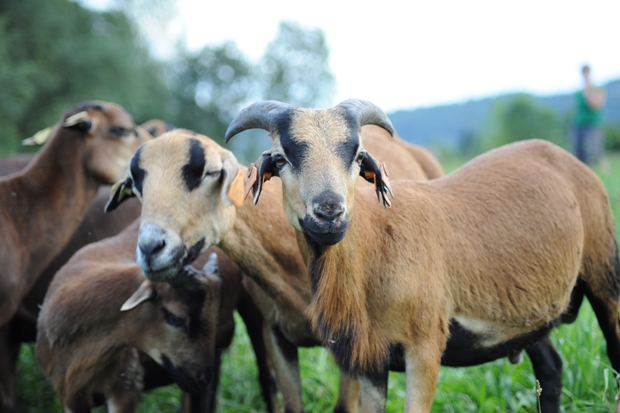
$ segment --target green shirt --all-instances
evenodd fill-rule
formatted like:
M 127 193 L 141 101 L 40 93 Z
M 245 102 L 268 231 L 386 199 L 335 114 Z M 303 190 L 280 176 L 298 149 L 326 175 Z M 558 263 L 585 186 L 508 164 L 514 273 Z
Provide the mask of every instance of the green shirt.
M 580 91 L 575 94 L 576 102 L 575 125 L 579 127 L 580 126 L 596 126 L 600 124 L 602 119 L 602 115 L 600 110 L 591 108 L 588 103 L 583 91 Z

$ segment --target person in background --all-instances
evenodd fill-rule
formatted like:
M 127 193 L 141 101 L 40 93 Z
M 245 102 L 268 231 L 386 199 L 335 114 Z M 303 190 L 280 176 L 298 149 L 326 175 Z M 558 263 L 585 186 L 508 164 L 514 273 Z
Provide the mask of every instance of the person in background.
M 575 154 L 579 160 L 589 165 L 593 165 L 597 163 L 604 168 L 604 161 L 603 157 L 604 149 L 604 136 L 601 128 L 602 118 L 602 111 L 606 99 L 606 95 L 604 90 L 593 85 L 590 75 L 590 68 L 587 64 L 582 67 L 582 73 L 584 81 L 584 88 L 576 93 L 575 126 L 573 138 L 573 147 Z

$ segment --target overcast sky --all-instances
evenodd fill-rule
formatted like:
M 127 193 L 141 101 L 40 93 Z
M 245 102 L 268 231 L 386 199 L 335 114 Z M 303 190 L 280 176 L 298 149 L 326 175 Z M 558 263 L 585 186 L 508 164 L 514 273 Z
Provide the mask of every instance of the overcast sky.
M 370 100 L 387 111 L 461 101 L 515 91 L 543 94 L 572 91 L 581 85 L 580 68 L 585 61 L 592 66 L 594 80 L 600 83 L 620 78 L 620 0 L 590 0 L 586 1 L 554 0 L 489 1 L 485 0 L 451 1 L 408 1 L 399 0 L 349 1 L 327 0 L 298 1 L 284 0 L 236 1 L 176 0 L 165 29 L 151 28 L 150 35 L 160 55 L 165 55 L 179 37 L 193 50 L 231 40 L 250 58 L 257 59 L 263 54 L 268 43 L 275 38 L 280 20 L 292 21 L 308 28 L 322 28 L 330 49 L 330 67 L 336 79 L 335 103 L 354 97 Z M 111 0 L 85 0 L 90 4 L 107 4 Z

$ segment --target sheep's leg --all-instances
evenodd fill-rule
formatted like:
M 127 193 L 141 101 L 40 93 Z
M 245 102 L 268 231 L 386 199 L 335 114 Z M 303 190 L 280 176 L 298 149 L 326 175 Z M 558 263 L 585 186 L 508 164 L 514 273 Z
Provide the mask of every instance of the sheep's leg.
M 301 397 L 302 392 L 298 358 L 297 346 L 287 340 L 276 326 L 269 327 L 265 326 L 265 338 L 267 350 L 272 361 L 273 361 L 278 383 L 283 394 L 285 413 L 304 413 Z
M 263 338 L 264 320 L 261 313 L 254 305 L 249 296 L 244 296 L 240 301 L 237 309 L 245 324 L 256 358 L 262 396 L 265 403 L 267 412 L 272 413 L 276 411 L 277 397 L 277 385 L 270 367 L 270 361 L 268 357 L 265 340 Z
M 122 359 L 117 362 L 121 370 L 114 372 L 114 381 L 108 394 L 106 394 L 106 405 L 108 413 L 135 413 L 137 406 L 140 399 L 143 386 L 144 369 L 140 361 L 140 356 L 138 350 L 134 348 L 126 348 Z
M 415 345 L 407 349 L 405 354 L 406 368 L 406 396 L 404 412 L 409 413 L 417 413 L 430 412 L 437 384 L 440 366 L 442 351 L 441 347 L 429 343 L 417 342 Z
M 597 317 L 599 324 L 607 343 L 607 353 L 613 368 L 616 372 L 616 374 L 620 373 L 620 330 L 618 314 L 618 297 L 601 297 L 594 294 L 589 288 L 586 295 Z
M 16 413 L 19 411 L 17 403 L 16 388 L 16 366 L 21 344 L 17 341 L 12 339 L 11 328 L 11 323 L 8 323 L 0 328 L 0 413 Z
M 347 374 L 342 371 L 341 370 L 340 375 L 339 391 L 338 400 L 333 413 L 358 413 L 358 408 L 360 393 L 360 384 L 356 377 Z
M 387 369 L 380 370 L 370 373 L 363 374 L 358 376 L 359 383 L 361 391 L 361 409 L 362 413 L 384 413 L 386 404 L 387 396 L 388 376 L 389 370 Z
M 211 413 L 216 411 L 217 401 L 217 393 L 219 385 L 221 361 L 221 351 L 216 351 L 214 358 L 214 363 L 212 367 L 212 374 L 211 379 L 205 391 L 197 393 L 186 393 L 188 392 L 183 393 L 181 412 L 184 413 Z
M 547 413 L 554 413 L 559 412 L 562 383 L 562 361 L 559 355 L 548 336 L 547 336 L 536 343 L 526 348 L 526 352 L 530 358 L 537 379 L 540 383 L 542 390 L 540 397 L 540 407 L 542 412 Z

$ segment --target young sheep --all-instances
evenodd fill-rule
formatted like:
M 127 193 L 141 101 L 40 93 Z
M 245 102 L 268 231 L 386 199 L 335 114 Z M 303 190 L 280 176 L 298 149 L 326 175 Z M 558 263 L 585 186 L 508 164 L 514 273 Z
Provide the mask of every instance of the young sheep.
M 385 209 L 374 206 L 376 196 L 388 207 L 390 186 L 381 167 L 365 150 L 358 135 L 360 127 L 370 122 L 392 132 L 390 121 L 382 111 L 367 101 L 349 100 L 331 109 L 302 109 L 278 102 L 261 102 L 244 109 L 231 123 L 225 139 L 249 128 L 268 129 L 273 142 L 272 150 L 259 158 L 255 198 L 260 195 L 261 174 L 278 175 L 282 179 L 285 215 L 296 231 L 299 246 L 307 261 L 312 285 L 311 319 L 324 344 L 331 349 L 340 367 L 361 378 L 363 411 L 384 412 L 388 369 L 405 369 L 407 377 L 405 412 L 430 412 L 440 364 L 462 366 L 478 364 L 527 350 L 542 386 L 541 407 L 546 412 L 558 412 L 561 387 L 561 361 L 547 334 L 558 323 L 574 320 L 585 293 L 593 307 L 608 344 L 607 350 L 613 367 L 620 372 L 620 336 L 618 324 L 618 298 L 620 294 L 620 270 L 614 226 L 606 191 L 596 175 L 569 153 L 547 142 L 536 140 L 512 144 L 484 154 L 446 177 L 426 182 L 401 181 L 392 183 L 399 207 Z M 375 183 L 375 188 L 354 188 L 358 173 Z
M 243 203 L 243 179 L 246 174 L 245 168 L 239 166 L 233 155 L 206 137 L 178 129 L 141 147 L 132 161 L 127 180 L 116 188 L 108 208 L 112 209 L 129 196 L 138 195 L 143 203 L 142 222 L 137 253 L 138 261 L 146 276 L 153 279 L 167 279 L 198 251 L 213 244 L 220 246 L 248 275 L 246 286 L 269 324 L 266 337 L 284 398 L 285 410 L 292 413 L 303 412 L 297 352 L 297 347 L 320 345 L 318 338 L 311 328 L 307 310 L 311 295 L 311 290 L 303 260 L 296 245 L 295 235 L 282 214 L 281 192 L 277 184 L 266 187 L 261 203 L 254 208 L 250 199 Z M 370 127 L 361 132 L 368 145 L 375 145 L 381 153 L 399 160 L 390 171 L 395 176 L 427 179 L 418 164 L 437 164 L 427 152 L 421 150 L 414 159 L 399 142 L 394 142 L 385 131 Z M 356 381 L 352 381 L 346 375 L 341 378 L 340 390 L 336 412 L 357 412 L 359 388 Z M 442 170 L 439 166 L 434 173 Z
M 215 411 L 221 354 L 230 345 L 234 330 L 233 310 L 237 308 L 245 321 L 254 346 L 261 375 L 263 391 L 268 404 L 273 384 L 266 361 L 261 335 L 262 319 L 243 289 L 239 269 L 219 250 L 219 270 L 214 252 L 202 273 L 186 269 L 181 270 L 176 283 L 153 283 L 145 279 L 135 262 L 134 253 L 139 226 L 138 220 L 119 235 L 84 247 L 57 273 L 48 290 L 38 323 L 37 358 L 68 411 L 77 412 L 89 411 L 95 405 L 105 401 L 109 411 L 130 412 L 134 410 L 144 384 L 148 388 L 169 383 L 171 376 L 184 391 L 193 392 L 189 409 L 198 413 Z M 153 370 L 141 352 L 146 353 L 166 370 L 168 375 Z M 202 266 L 209 254 L 205 254 L 193 264 Z
M 20 341 L 15 339 L 9 322 L 43 270 L 60 251 L 74 232 L 101 184 L 110 184 L 120 178 L 125 171 L 129 160 L 139 145 L 148 139 L 148 134 L 136 126 L 130 115 L 117 105 L 104 102 L 86 102 L 67 112 L 52 130 L 49 140 L 30 164 L 22 171 L 0 179 L 0 237 L 3 241 L 0 251 L 0 369 L 3 373 L 0 377 L 0 411 L 12 411 L 16 409 L 14 373 Z

